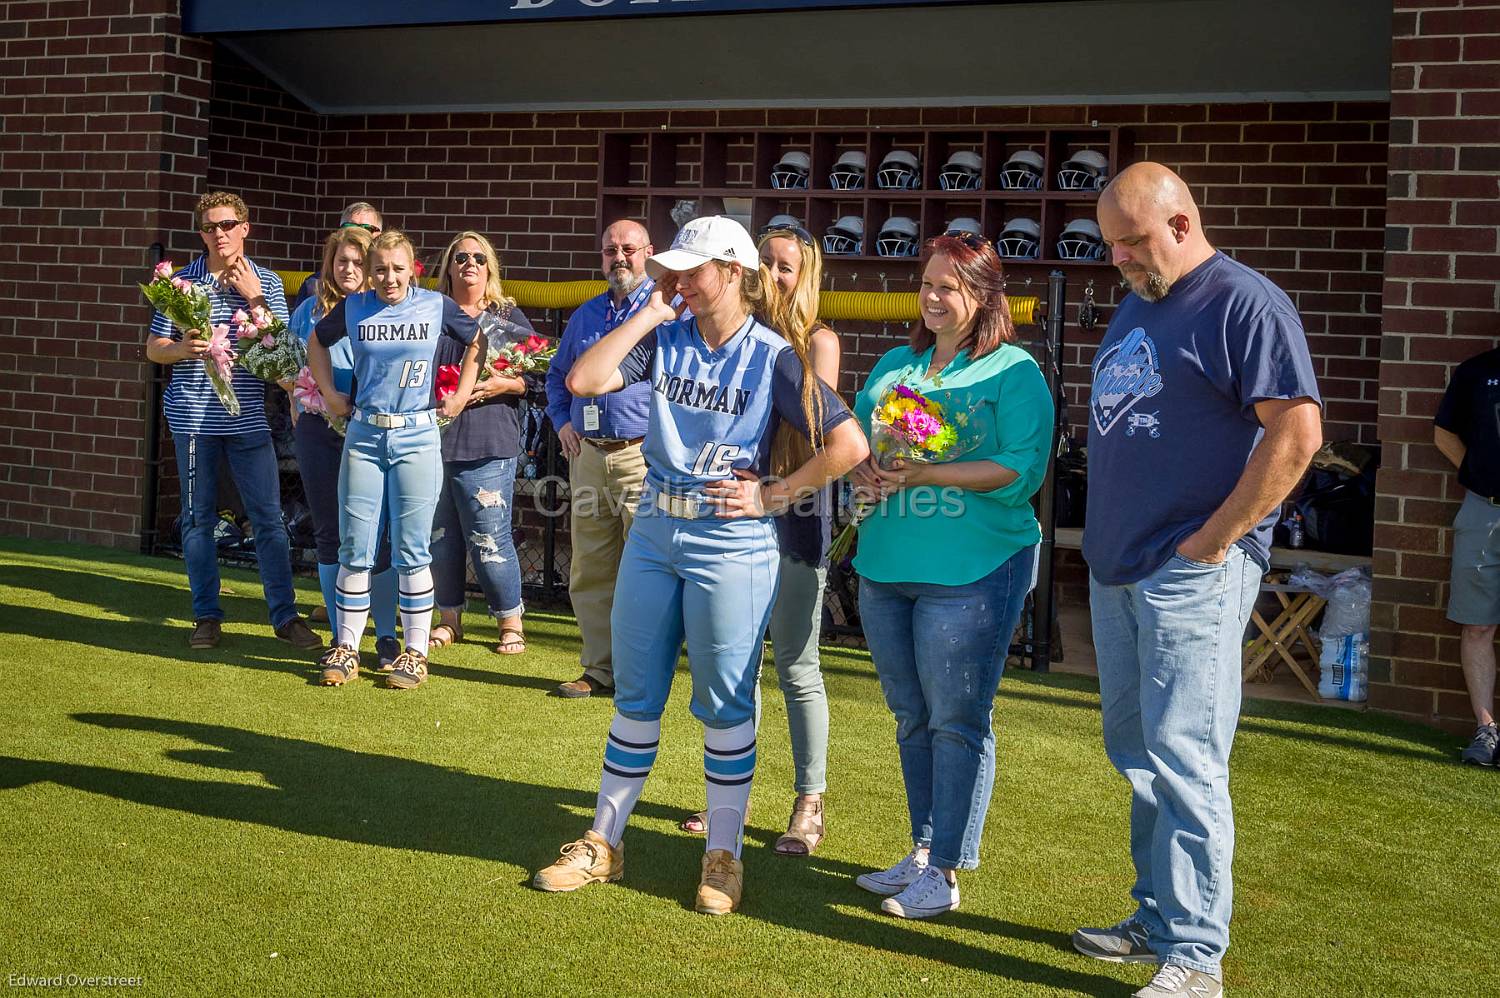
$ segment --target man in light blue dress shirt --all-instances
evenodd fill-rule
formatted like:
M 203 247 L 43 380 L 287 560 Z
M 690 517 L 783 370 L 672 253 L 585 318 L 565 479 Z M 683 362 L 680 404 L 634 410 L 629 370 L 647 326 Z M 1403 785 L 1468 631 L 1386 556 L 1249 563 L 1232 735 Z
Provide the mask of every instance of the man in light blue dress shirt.
M 639 222 L 620 219 L 606 228 L 602 237 L 602 269 L 609 291 L 578 306 L 569 319 L 546 377 L 547 410 L 569 463 L 571 548 L 569 592 L 581 634 L 581 677 L 558 685 L 555 695 L 572 698 L 614 694 L 610 622 L 616 575 L 625 539 L 636 509 L 646 468 L 641 446 L 647 426 L 650 386 L 645 381 L 600 397 L 574 397 L 566 388 L 566 378 L 574 362 L 596 341 L 628 319 L 648 298 L 655 284 L 645 273 L 645 260 L 654 253 L 648 232 Z

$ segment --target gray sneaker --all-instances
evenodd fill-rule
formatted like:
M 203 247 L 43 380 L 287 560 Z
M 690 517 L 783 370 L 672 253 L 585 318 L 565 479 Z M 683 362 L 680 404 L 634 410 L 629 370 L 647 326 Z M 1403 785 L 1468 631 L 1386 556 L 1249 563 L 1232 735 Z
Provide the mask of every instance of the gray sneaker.
M 1469 745 L 1460 755 L 1460 762 L 1467 765 L 1486 766 L 1500 765 L 1500 733 L 1494 723 L 1478 727 Z
M 1101 961 L 1121 963 L 1159 963 L 1159 958 L 1148 946 L 1148 931 L 1144 924 L 1133 916 L 1108 928 L 1078 928 L 1072 935 L 1072 944 L 1079 953 Z
M 1147 986 L 1135 992 L 1133 998 L 1220 998 L 1223 994 L 1222 982 L 1211 975 L 1175 964 L 1168 963 L 1161 966 Z

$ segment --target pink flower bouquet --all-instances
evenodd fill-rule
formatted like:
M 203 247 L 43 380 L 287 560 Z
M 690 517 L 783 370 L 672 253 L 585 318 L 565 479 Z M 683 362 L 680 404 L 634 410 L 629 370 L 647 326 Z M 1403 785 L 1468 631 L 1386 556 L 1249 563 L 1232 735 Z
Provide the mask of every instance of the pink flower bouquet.
M 295 379 L 306 363 L 306 351 L 298 337 L 289 330 L 285 323 L 264 307 L 258 306 L 247 313 L 243 310 L 237 310 L 232 318 L 238 339 L 238 365 L 262 381 L 281 383 Z
M 186 336 L 209 341 L 209 349 L 203 361 L 207 376 L 220 402 L 232 416 L 239 416 L 240 405 L 232 385 L 232 369 L 235 359 L 235 351 L 229 340 L 227 325 L 211 326 L 212 302 L 204 286 L 173 275 L 174 267 L 169 261 L 164 260 L 155 267 L 150 283 L 140 285 L 144 298 Z
M 347 431 L 347 418 L 335 415 L 329 410 L 326 402 L 309 368 L 304 366 L 296 374 L 292 396 L 305 412 L 322 415 L 332 429 L 341 435 Z

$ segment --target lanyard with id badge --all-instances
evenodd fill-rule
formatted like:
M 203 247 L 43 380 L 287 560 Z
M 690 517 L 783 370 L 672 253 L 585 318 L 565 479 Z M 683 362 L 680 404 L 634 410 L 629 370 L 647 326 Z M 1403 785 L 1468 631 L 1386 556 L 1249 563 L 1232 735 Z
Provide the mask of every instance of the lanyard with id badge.
M 583 418 L 583 431 L 586 433 L 599 431 L 601 423 L 600 414 L 601 408 L 597 401 L 591 401 L 584 405 L 582 410 Z

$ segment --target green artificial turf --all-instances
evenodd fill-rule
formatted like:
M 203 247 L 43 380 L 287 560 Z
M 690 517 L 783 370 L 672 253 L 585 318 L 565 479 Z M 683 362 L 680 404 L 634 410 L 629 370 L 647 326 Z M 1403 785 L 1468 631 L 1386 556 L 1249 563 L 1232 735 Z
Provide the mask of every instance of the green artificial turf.
M 529 875 L 589 824 L 610 703 L 551 699 L 545 690 L 578 673 L 575 625 L 561 613 L 529 614 L 525 656 L 494 655 L 495 623 L 470 612 L 467 642 L 437 653 L 431 682 L 416 692 L 386 691 L 367 678 L 341 690 L 313 686 L 312 659 L 273 638 L 253 574 L 228 570 L 224 644 L 212 652 L 187 650 L 188 594 L 181 564 L 94 548 L 0 540 L 1 667 L 8 681 L 0 719 L 0 974 L 141 976 L 146 994 L 658 994 L 1127 995 L 1149 977 L 1148 968 L 1097 964 L 1070 951 L 1067 934 L 1078 924 L 1109 924 L 1128 912 L 1127 791 L 1102 754 L 1096 686 L 1078 677 L 1008 674 L 996 706 L 999 773 L 979 870 L 962 878 L 963 908 L 929 923 L 884 917 L 853 876 L 895 862 L 909 846 L 891 722 L 866 654 L 824 649 L 833 718 L 827 843 L 808 861 L 771 853 L 792 801 L 784 705 L 768 672 L 741 914 L 714 920 L 691 911 L 702 841 L 675 829 L 681 815 L 702 805 L 701 730 L 686 711 L 687 678 L 679 673 L 658 762 L 628 832 L 625 881 L 559 897 L 529 890 Z M 1500 773 L 1455 766 L 1456 738 L 1376 716 L 1258 702 L 1248 706 L 1234 754 L 1236 910 L 1225 984 L 1236 995 L 1476 995 L 1493 986 L 1497 965 L 1493 893 L 1500 880 Z

